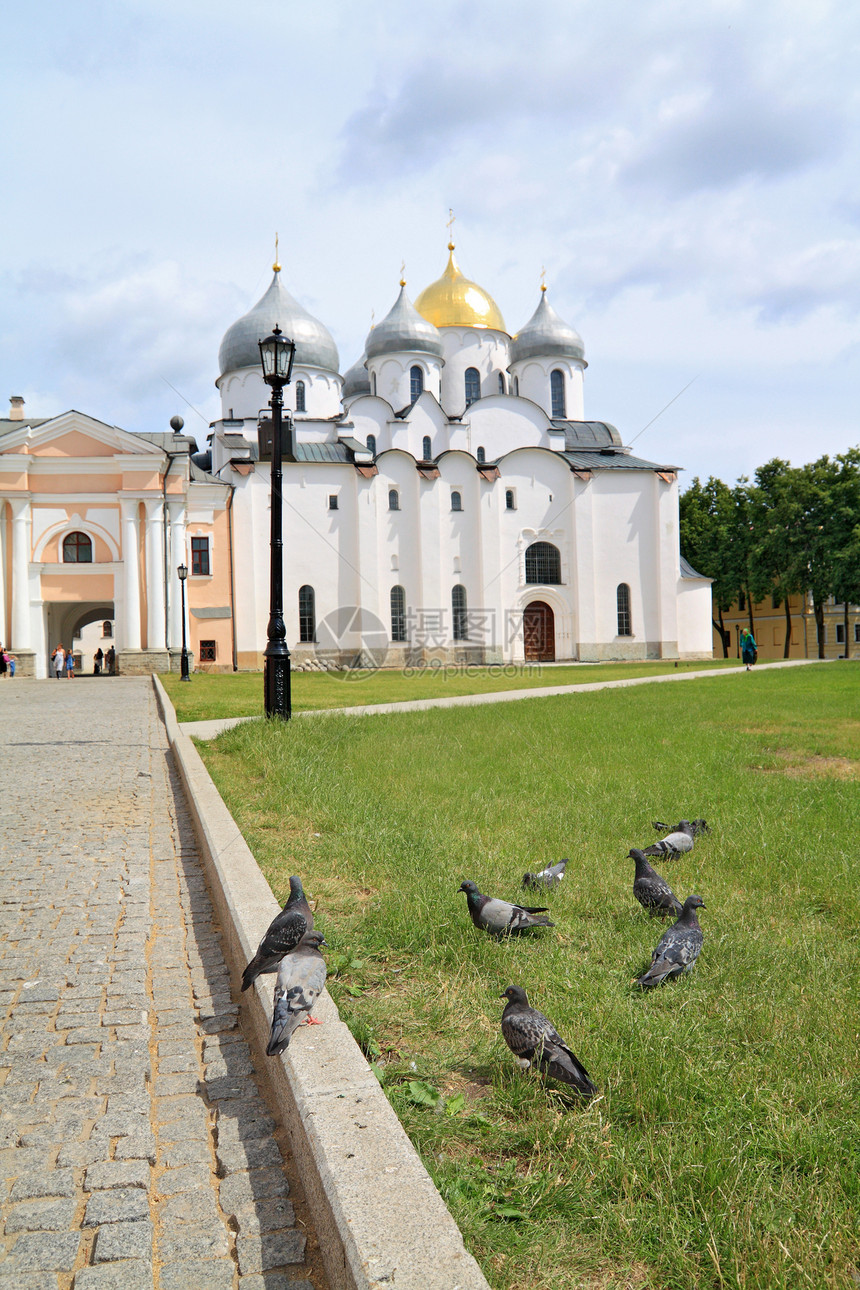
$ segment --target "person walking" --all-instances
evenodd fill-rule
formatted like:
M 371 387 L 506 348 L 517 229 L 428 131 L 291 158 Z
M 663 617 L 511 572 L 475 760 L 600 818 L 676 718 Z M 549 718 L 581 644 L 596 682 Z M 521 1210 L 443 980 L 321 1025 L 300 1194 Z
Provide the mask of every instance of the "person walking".
M 3 648 L 2 644 L 0 644 L 0 679 L 4 679 L 7 675 L 9 660 L 9 656 Z
M 66 673 L 68 679 L 74 679 L 74 671 L 75 661 L 73 652 L 71 648 L 66 657 Z
M 93 674 L 97 676 L 101 674 L 104 658 L 104 653 L 100 646 L 94 654 L 94 670 Z
M 741 630 L 740 640 L 742 659 L 746 666 L 746 670 L 750 670 L 755 663 L 757 658 L 757 648 L 756 643 L 751 632 L 745 628 Z
M 114 647 L 110 646 L 105 656 L 105 660 L 107 671 L 109 675 L 114 675 L 116 655 Z
M 59 679 L 63 678 L 65 663 L 65 651 L 61 642 L 55 650 L 52 659 L 55 676 Z

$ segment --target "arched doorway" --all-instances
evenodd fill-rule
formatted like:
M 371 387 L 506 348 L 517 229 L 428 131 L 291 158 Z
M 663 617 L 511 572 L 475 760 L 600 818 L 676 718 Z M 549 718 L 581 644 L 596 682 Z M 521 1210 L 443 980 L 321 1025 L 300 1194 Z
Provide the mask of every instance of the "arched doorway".
M 529 662 L 544 662 L 555 661 L 555 638 L 554 615 L 552 608 L 545 601 L 531 601 L 524 610 L 523 624 L 525 660 Z

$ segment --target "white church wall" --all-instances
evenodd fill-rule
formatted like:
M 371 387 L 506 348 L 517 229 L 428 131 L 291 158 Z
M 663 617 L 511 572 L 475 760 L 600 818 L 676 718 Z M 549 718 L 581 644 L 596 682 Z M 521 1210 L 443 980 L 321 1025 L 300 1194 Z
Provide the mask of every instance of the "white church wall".
M 507 384 L 507 369 L 510 358 L 510 338 L 504 333 L 486 329 L 459 327 L 444 327 L 439 329 L 442 337 L 445 365 L 442 371 L 442 407 L 449 416 L 461 416 L 466 408 L 465 375 L 467 369 L 473 367 L 479 372 L 481 397 L 499 393 L 498 375 L 502 373 Z
M 712 594 L 710 581 L 704 579 L 698 580 L 679 578 L 677 585 L 678 647 L 681 658 L 713 658 L 713 635 L 711 622 L 712 606 Z
M 425 353 L 405 351 L 368 358 L 367 365 L 371 380 L 375 377 L 377 395 L 389 402 L 396 411 L 412 404 L 411 373 L 413 366 L 421 369 L 424 390 L 439 400 L 441 393 L 441 373 L 439 360 Z
M 519 396 L 531 400 L 544 410 L 548 417 L 552 416 L 551 395 L 551 373 L 556 369 L 564 374 L 565 403 L 565 419 L 584 420 L 584 387 L 582 367 L 574 361 L 558 358 L 544 360 L 532 358 L 514 363 L 511 367 L 511 377 L 516 379 Z
M 492 398 L 482 399 L 471 407 L 467 415 L 473 452 L 477 453 L 478 445 L 484 448 L 487 461 L 492 461 L 517 449 L 529 446 L 549 446 L 548 419 L 539 408 L 532 404 L 525 404 L 510 397 L 498 395 Z

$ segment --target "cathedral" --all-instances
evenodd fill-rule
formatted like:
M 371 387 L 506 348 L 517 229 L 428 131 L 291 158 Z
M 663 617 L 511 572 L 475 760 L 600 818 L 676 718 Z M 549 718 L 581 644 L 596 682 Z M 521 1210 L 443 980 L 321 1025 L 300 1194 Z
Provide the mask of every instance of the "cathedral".
M 532 317 L 512 335 L 492 295 L 462 274 L 451 242 L 442 276 L 411 301 L 404 281 L 388 315 L 369 332 L 363 353 L 344 374 L 331 332 L 288 293 L 278 263 L 264 297 L 225 331 L 218 358 L 221 413 L 202 449 L 176 425 L 174 433 L 131 434 L 74 411 L 52 419 L 28 418 L 19 398 L 0 425 L 0 640 L 17 655 L 20 674 L 46 676 L 52 646 L 77 640 L 88 623 L 112 621 L 120 672 L 175 668 L 184 631 L 197 668 L 228 670 L 261 668 L 269 610 L 271 422 L 258 345 L 277 325 L 296 345 L 291 382 L 283 391 L 289 424 L 283 469 L 284 613 L 294 664 L 351 667 L 711 657 L 711 587 L 680 556 L 677 467 L 634 456 L 612 424 L 584 419 L 584 341 L 553 309 L 544 286 Z

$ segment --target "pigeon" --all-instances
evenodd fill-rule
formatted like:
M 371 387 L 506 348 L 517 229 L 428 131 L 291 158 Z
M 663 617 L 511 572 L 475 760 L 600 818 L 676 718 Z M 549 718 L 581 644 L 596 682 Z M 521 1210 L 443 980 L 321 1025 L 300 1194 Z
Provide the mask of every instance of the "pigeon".
M 704 819 L 700 818 L 690 822 L 690 825 L 694 839 L 699 836 L 710 832 L 710 828 Z M 674 826 L 669 825 L 661 821 L 652 821 L 652 827 L 657 831 L 666 834 L 672 832 L 681 831 L 683 821 Z
M 635 983 L 646 989 L 653 988 L 669 978 L 691 970 L 699 955 L 703 940 L 703 934 L 695 912 L 699 908 L 705 908 L 704 903 L 698 895 L 691 895 L 686 898 L 680 917 L 665 933 L 654 950 L 650 967 Z
M 547 867 L 537 873 L 525 873 L 521 884 L 524 889 L 554 888 L 564 877 L 568 859 L 565 858 L 555 865 Z
M 645 856 L 659 856 L 669 859 L 690 851 L 694 843 L 694 836 L 692 826 L 689 821 L 683 820 L 679 823 L 678 829 L 670 833 L 660 841 L 642 850 Z
M 276 972 L 281 959 L 298 944 L 305 932 L 313 930 L 313 915 L 304 893 L 300 877 L 292 876 L 290 880 L 290 895 L 282 910 L 270 924 L 255 954 L 244 970 L 241 990 L 245 992 L 259 975 Z
M 292 1036 L 306 1014 L 308 1023 L 317 1024 L 309 1015 L 325 984 L 327 972 L 325 961 L 319 949 L 320 945 L 327 944 L 321 931 L 310 931 L 305 933 L 296 947 L 283 957 L 279 966 L 274 996 L 274 1008 L 270 1036 L 266 1051 L 267 1055 L 277 1055 L 288 1047 Z
M 553 923 L 545 917 L 538 917 L 548 912 L 547 907 L 524 907 L 483 895 L 473 881 L 464 881 L 458 890 L 465 892 L 467 896 L 468 911 L 475 927 L 496 935 L 516 933 L 535 927 L 554 927 Z
M 594 1096 L 597 1090 L 586 1070 L 564 1042 L 549 1019 L 529 1005 L 525 989 L 510 985 L 500 997 L 508 1000 L 501 1019 L 501 1028 L 504 1039 L 525 1070 L 535 1058 L 540 1069 L 557 1080 L 571 1085 L 580 1093 L 589 1098 Z
M 647 909 L 652 916 L 658 912 L 664 918 L 669 911 L 679 916 L 682 910 L 682 905 L 663 878 L 654 870 L 643 852 L 638 849 L 631 849 L 628 854 L 635 862 L 635 875 L 633 885 L 633 894 L 642 906 Z

